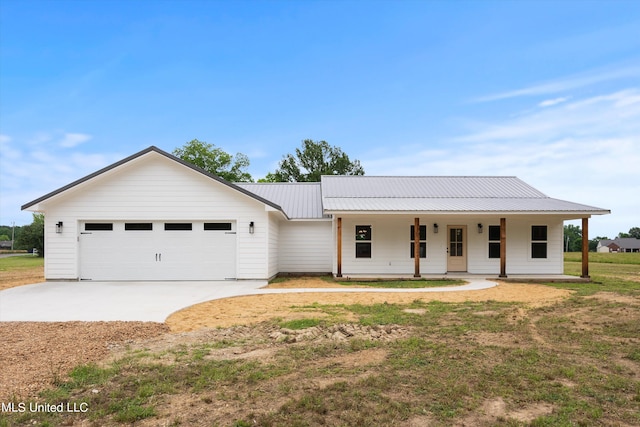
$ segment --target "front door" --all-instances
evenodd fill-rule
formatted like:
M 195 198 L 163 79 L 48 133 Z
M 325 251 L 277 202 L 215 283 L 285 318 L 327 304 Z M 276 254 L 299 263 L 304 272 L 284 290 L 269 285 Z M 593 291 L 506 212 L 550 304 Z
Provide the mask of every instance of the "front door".
M 466 226 L 448 226 L 448 246 L 447 250 L 448 254 L 447 261 L 447 270 L 451 272 L 467 272 L 466 233 Z

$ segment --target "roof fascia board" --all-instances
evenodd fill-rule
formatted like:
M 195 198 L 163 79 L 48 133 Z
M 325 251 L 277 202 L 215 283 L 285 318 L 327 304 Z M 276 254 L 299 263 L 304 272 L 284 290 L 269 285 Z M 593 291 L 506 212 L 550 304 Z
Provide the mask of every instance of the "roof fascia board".
M 566 217 L 572 217 L 566 219 L 578 219 L 586 217 L 591 217 L 591 215 L 599 215 L 610 214 L 610 211 L 344 211 L 336 211 L 324 210 L 325 214 L 334 215 L 422 215 L 458 215 L 462 216 L 481 215 L 555 215 Z
M 20 210 L 26 210 L 31 207 L 49 199 L 88 181 L 145 155 L 151 152 L 155 152 L 188 168 L 231 188 L 279 211 L 288 219 L 288 217 L 284 211 L 280 206 L 257 195 L 202 169 L 179 158 L 154 146 L 149 147 L 108 166 L 75 181 L 69 184 L 51 192 L 22 206 Z

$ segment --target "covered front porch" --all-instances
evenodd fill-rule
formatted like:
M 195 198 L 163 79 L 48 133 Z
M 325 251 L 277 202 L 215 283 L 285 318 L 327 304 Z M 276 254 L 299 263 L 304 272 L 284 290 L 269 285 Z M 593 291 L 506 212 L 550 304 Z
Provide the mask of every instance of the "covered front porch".
M 479 213 L 441 215 L 422 213 L 413 215 L 397 213 L 393 215 L 369 214 L 344 214 L 334 216 L 335 253 L 333 271 L 335 277 L 350 280 L 380 279 L 453 278 L 477 277 L 523 281 L 571 281 L 588 279 L 588 217 L 583 217 L 583 262 L 581 278 L 564 275 L 563 252 L 563 224 L 566 217 L 559 215 L 513 214 L 507 215 L 491 215 Z
M 423 274 L 416 278 L 413 274 L 399 275 L 394 274 L 386 275 L 369 275 L 365 274 L 345 275 L 341 277 L 334 276 L 336 279 L 346 281 L 357 281 L 412 280 L 463 280 L 467 281 L 488 280 L 496 280 L 508 282 L 550 283 L 585 283 L 590 281 L 590 277 L 584 278 L 579 276 L 575 276 L 563 274 L 515 274 L 504 277 L 497 275 L 478 274 L 466 273 L 447 273 L 443 274 Z

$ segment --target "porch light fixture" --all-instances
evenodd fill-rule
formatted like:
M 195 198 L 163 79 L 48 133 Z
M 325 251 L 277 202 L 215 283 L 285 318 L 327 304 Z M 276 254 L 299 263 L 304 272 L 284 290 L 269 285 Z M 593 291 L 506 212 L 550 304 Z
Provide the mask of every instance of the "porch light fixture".
M 252 234 L 254 233 L 254 223 L 252 220 L 249 224 L 249 233 Z
M 483 231 L 483 224 L 479 223 L 477 225 L 478 229 L 478 233 L 481 234 Z
M 62 221 L 58 221 L 60 222 L 56 223 L 56 233 L 62 233 L 63 223 Z
M 434 234 L 437 234 L 438 232 L 438 225 L 439 224 L 435 223 L 434 222 L 433 227 Z

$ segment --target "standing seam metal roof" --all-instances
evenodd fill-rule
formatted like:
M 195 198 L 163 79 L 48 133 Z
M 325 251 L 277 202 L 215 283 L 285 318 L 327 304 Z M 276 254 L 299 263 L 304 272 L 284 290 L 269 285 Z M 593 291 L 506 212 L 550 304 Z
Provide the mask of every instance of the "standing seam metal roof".
M 260 197 L 271 201 L 281 207 L 290 219 L 320 219 L 329 217 L 323 214 L 321 191 L 321 183 L 317 182 L 310 183 L 235 183 L 235 185 Z
M 429 211 L 434 212 L 530 212 L 606 214 L 611 211 L 595 207 L 552 198 L 532 187 L 516 177 L 510 176 L 497 177 L 459 176 L 386 177 L 378 176 L 322 176 L 323 206 L 326 212 L 346 211 L 373 212 Z

